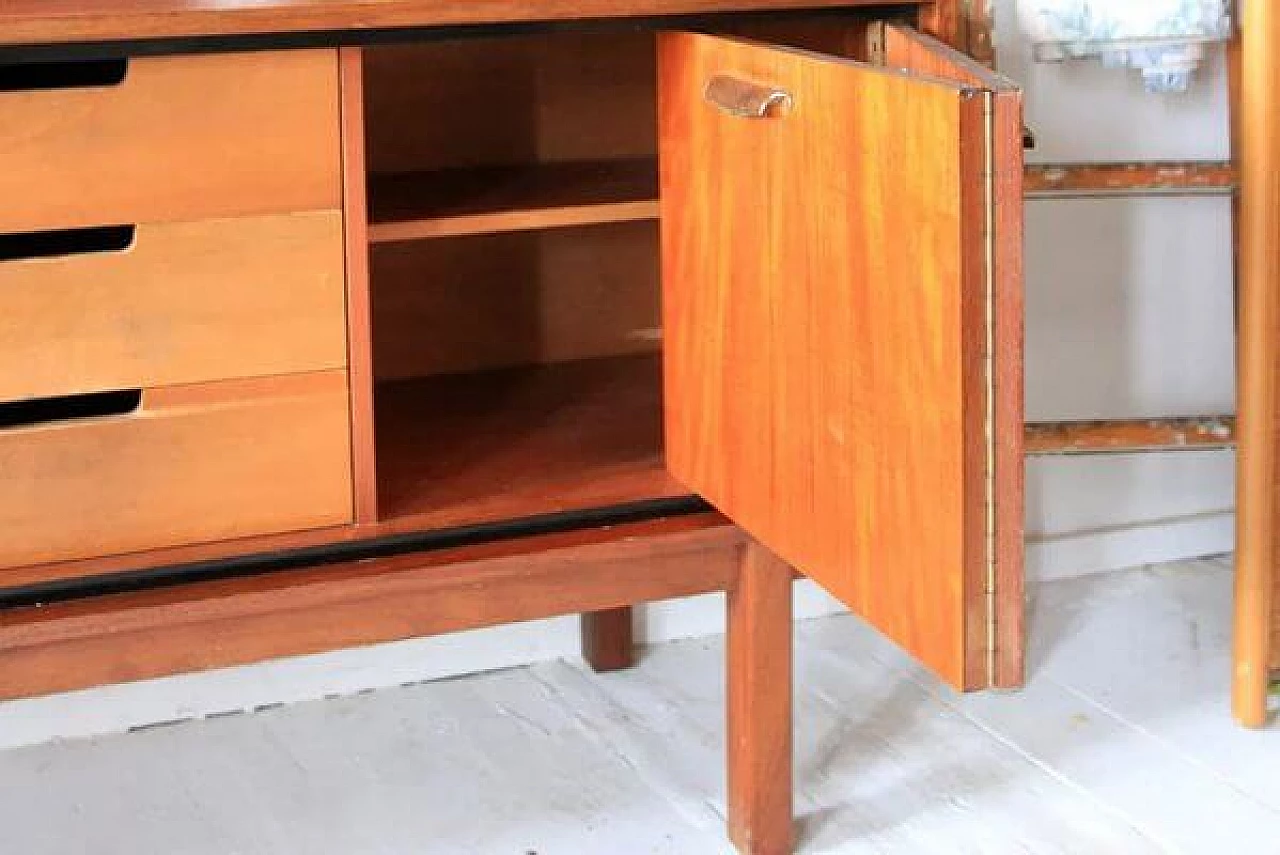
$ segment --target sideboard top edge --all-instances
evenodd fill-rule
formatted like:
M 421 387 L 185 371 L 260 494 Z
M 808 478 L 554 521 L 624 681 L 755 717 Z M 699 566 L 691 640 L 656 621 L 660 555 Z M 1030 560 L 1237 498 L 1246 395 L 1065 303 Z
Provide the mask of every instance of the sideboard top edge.
M 0 8 L 0 51 L 23 48 L 49 49 L 74 46 L 134 45 L 155 42 L 200 46 L 206 42 L 217 48 L 230 40 L 258 47 L 265 39 L 278 46 L 304 46 L 360 44 L 371 34 L 384 36 L 393 31 L 628 19 L 659 19 L 734 13 L 851 10 L 873 7 L 912 7 L 920 3 L 901 0 L 540 0 L 526 3 L 513 0 L 330 0 L 226 0 L 215 5 L 205 0 L 8 0 Z

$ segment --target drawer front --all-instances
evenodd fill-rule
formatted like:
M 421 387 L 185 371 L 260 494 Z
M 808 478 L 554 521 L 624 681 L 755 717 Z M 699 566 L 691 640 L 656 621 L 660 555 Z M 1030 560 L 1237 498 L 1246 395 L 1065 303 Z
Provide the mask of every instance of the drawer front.
M 352 520 L 351 473 L 346 372 L 330 372 L 181 387 L 143 392 L 140 408 L 127 414 L 51 422 L 0 430 L 0 567 L 18 566 L 347 523 Z
M 43 88 L 37 74 L 29 90 L 0 92 L 0 232 L 211 218 L 339 207 L 341 203 L 337 51 L 315 50 L 130 59 L 120 82 L 76 80 L 70 88 Z
M 0 247 L 16 245 L 27 256 L 0 263 L 0 401 L 74 394 L 124 388 L 147 388 L 233 378 L 278 375 L 346 366 L 342 217 L 337 211 L 140 226 L 133 231 L 95 230 L 0 238 Z M 75 254 L 39 257 L 48 246 L 74 248 Z M 132 240 L 125 250 L 98 250 Z

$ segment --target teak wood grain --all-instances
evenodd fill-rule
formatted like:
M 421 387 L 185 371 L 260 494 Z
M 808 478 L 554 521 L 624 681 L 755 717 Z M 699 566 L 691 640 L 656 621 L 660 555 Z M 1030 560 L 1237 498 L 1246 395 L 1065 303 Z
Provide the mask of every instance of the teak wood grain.
M 1044 455 L 1155 452 L 1186 450 L 1192 451 L 1235 447 L 1235 419 L 1229 416 L 1202 416 L 1200 417 L 1047 423 L 1028 423 L 1024 433 L 1026 454 L 1031 455 Z
M 447 375 L 381 384 L 378 390 L 379 422 L 378 456 L 383 471 L 379 504 L 384 518 L 426 529 L 518 518 L 541 513 L 603 507 L 650 499 L 688 495 L 686 489 L 668 475 L 663 465 L 659 365 L 656 356 L 626 356 L 469 374 Z
M 990 348 L 993 395 L 991 410 L 993 446 L 991 493 L 985 500 L 992 503 L 995 574 L 981 586 L 985 604 L 978 612 L 995 622 L 996 633 L 991 684 L 1000 687 L 1021 686 L 1025 676 L 1024 505 L 1025 410 L 1024 385 L 1023 128 L 1022 92 L 1014 82 L 929 36 L 895 24 L 874 26 L 873 39 L 881 29 L 885 61 L 889 65 L 982 88 L 990 102 L 989 132 L 991 166 L 989 224 L 978 233 L 969 232 L 967 249 L 971 263 L 976 252 L 989 252 L 990 315 L 982 324 L 989 327 L 989 339 L 982 348 Z M 971 29 L 970 36 L 986 31 L 979 27 Z M 994 583 L 994 599 L 985 597 Z
M 0 93 L 0 199 L 0 233 L 90 226 L 174 221 L 338 208 L 341 204 L 337 58 L 334 50 L 314 50 L 131 59 L 124 81 L 115 86 Z
M 485 168 L 534 169 L 538 166 L 589 161 L 635 161 L 656 157 L 654 32 L 649 28 L 630 28 L 619 31 L 556 31 L 515 36 L 422 41 L 365 48 L 369 171 L 376 177 Z M 424 117 L 447 117 L 447 121 L 424 121 Z
M 983 588 L 986 582 L 985 513 L 984 271 L 982 262 L 984 103 L 978 90 L 807 54 L 702 36 L 668 33 L 659 42 L 667 460 L 672 473 L 787 562 L 817 581 L 956 686 L 986 686 Z M 764 119 L 743 119 L 720 112 L 702 99 L 707 80 L 722 73 L 790 92 L 792 109 Z
M 461 169 L 376 176 L 371 185 L 371 208 L 370 241 L 380 243 L 656 219 L 658 214 L 656 161 L 648 159 L 615 161 L 577 161 L 526 166 Z
M 0 620 L 0 699 L 38 695 L 73 688 L 246 663 L 277 657 L 449 632 L 727 589 L 736 572 L 743 535 L 713 514 L 477 545 L 470 547 L 177 587 L 5 612 Z
M 140 545 L 137 552 L 16 567 L 0 572 L 0 587 L 25 585 L 332 544 L 433 530 L 454 525 L 501 521 L 556 511 L 578 510 L 688 494 L 665 470 L 661 453 L 660 369 L 656 355 L 593 360 L 507 371 L 394 382 L 381 386 L 379 415 L 382 517 L 375 521 L 274 534 L 227 535 L 227 540 L 188 546 Z
M 742 855 L 784 855 L 791 852 L 793 833 L 793 685 L 792 568 L 757 543 L 748 543 L 726 597 L 726 675 L 727 820 L 729 836 Z
M 479 235 L 466 238 L 374 245 L 372 255 L 374 359 L 378 379 L 385 380 L 630 354 L 652 353 L 661 345 L 657 222 L 647 221 L 598 225 L 580 229 L 559 229 Z
M 343 215 L 346 281 L 348 362 L 351 408 L 352 463 L 355 521 L 363 524 L 378 520 L 372 309 L 368 229 L 367 171 L 365 139 L 363 52 L 360 48 L 342 48 L 339 52 L 343 197 Z
M 968 42 L 969 28 L 969 15 L 967 7 L 972 6 L 972 0 L 961 2 L 948 2 L 941 0 L 938 2 L 930 2 L 924 5 L 920 11 L 918 24 L 923 31 L 948 44 L 964 50 Z
M 372 254 L 376 369 L 380 378 L 389 379 L 653 351 L 657 346 L 659 318 L 656 223 L 604 222 L 657 216 L 654 33 L 649 29 L 599 32 L 569 31 L 375 46 L 365 49 L 365 79 L 373 239 L 411 242 L 375 243 Z M 423 117 L 448 117 L 448 121 L 423 121 Z
M 341 211 L 332 211 L 138 226 L 132 246 L 123 251 L 0 261 L 0 336 L 4 357 L 0 362 L 0 401 L 128 388 L 150 387 L 341 368 L 346 365 L 346 348 Z
M 518 0 L 472 0 L 463 4 L 446 0 L 221 0 L 212 4 L 206 0 L 7 0 L 0 10 L 0 46 L 94 41 L 375 29 L 443 25 L 709 13 L 800 8 L 902 6 L 901 0 L 626 0 L 540 0 L 531 3 Z M 944 1 L 932 5 L 946 8 L 954 4 Z
M 1172 162 L 1080 164 L 1032 164 L 1025 168 L 1025 197 L 1046 199 L 1059 198 L 1166 194 L 1171 195 L 1186 195 L 1232 193 L 1238 185 L 1237 170 L 1231 162 Z
M 352 519 L 346 371 L 336 371 L 145 390 L 139 410 L 117 416 L 46 423 L 0 431 L 0 529 L 6 533 L 0 551 L 1 568 L 345 523 Z M 11 583 L 5 571 L 0 569 L 0 586 Z

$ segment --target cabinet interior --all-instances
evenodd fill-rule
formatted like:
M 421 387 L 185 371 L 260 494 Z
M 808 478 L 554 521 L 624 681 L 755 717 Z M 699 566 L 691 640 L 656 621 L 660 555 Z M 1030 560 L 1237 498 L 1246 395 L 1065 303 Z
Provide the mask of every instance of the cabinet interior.
M 686 494 L 663 466 L 655 31 L 637 30 L 571 31 L 375 46 L 363 52 L 379 517 L 413 517 L 420 526 L 452 526 Z M 855 51 L 857 19 L 824 17 L 731 23 L 725 31 L 838 54 Z

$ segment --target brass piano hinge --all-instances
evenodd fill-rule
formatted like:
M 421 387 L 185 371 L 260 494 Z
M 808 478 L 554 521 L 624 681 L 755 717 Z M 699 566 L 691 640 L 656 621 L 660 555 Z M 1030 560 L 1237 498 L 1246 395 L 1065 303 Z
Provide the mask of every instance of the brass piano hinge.
M 996 531 L 996 421 L 995 338 L 995 183 L 994 96 L 989 90 L 984 95 L 985 168 L 984 187 L 986 197 L 984 211 L 985 292 L 984 296 L 985 314 L 984 366 L 985 382 L 985 532 L 986 576 L 984 585 L 986 602 L 986 666 L 988 687 L 996 685 L 998 668 L 997 651 L 998 643 Z

